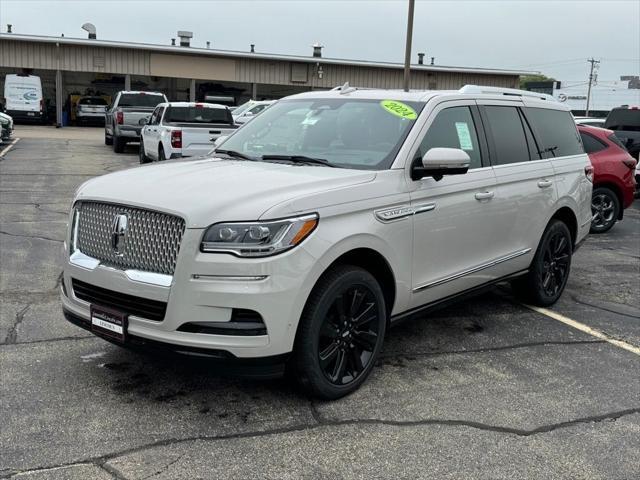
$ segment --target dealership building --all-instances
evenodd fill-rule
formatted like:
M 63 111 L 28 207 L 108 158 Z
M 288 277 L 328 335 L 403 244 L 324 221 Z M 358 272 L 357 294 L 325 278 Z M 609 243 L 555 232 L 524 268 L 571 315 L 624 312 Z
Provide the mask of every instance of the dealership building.
M 162 91 L 173 101 L 201 101 L 206 96 L 232 96 L 238 104 L 250 99 L 271 99 L 316 89 L 328 89 L 349 82 L 352 86 L 375 88 L 398 89 L 403 85 L 403 64 L 329 58 L 323 56 L 322 47 L 317 45 L 310 47 L 310 56 L 301 56 L 260 53 L 251 44 L 246 51 L 229 51 L 191 46 L 191 32 L 178 32 L 180 38 L 167 45 L 145 44 L 86 38 L 54 37 L 5 33 L 0 34 L 0 92 L 4 91 L 4 78 L 7 73 L 29 73 L 41 77 L 45 101 L 60 125 L 71 95 L 97 94 L 110 96 L 122 89 Z M 520 77 L 532 72 L 483 68 L 442 66 L 429 59 L 423 63 L 424 55 L 420 55 L 416 63 L 411 65 L 411 88 L 420 90 L 435 89 L 457 89 L 466 84 L 472 84 L 516 88 Z

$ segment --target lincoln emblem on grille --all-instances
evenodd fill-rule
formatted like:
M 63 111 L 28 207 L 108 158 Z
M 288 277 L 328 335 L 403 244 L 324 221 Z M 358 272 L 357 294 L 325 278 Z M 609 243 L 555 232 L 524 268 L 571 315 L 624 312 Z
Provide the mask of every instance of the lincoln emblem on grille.
M 123 255 L 124 241 L 128 226 L 128 218 L 126 214 L 117 214 L 114 218 L 112 226 L 111 244 L 114 251 L 117 255 Z

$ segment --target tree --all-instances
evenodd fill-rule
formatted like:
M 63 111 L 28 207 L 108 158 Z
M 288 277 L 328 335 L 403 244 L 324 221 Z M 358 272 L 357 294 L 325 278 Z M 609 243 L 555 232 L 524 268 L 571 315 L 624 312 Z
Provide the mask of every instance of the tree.
M 557 81 L 553 78 L 540 74 L 537 75 L 526 75 L 520 77 L 519 86 L 520 89 L 526 89 L 526 84 L 530 82 L 550 82 Z

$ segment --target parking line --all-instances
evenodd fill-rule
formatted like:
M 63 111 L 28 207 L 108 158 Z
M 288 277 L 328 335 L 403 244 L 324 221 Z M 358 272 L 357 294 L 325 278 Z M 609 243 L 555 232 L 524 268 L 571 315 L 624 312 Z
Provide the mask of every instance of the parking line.
M 540 307 L 524 304 L 522 305 L 534 311 L 561 322 L 571 327 L 612 344 L 618 347 L 640 356 L 640 348 L 621 340 L 616 339 L 605 333 L 578 322 L 556 312 Z
M 0 158 L 4 157 L 4 155 L 21 139 L 19 138 L 15 138 L 11 143 L 0 152 Z

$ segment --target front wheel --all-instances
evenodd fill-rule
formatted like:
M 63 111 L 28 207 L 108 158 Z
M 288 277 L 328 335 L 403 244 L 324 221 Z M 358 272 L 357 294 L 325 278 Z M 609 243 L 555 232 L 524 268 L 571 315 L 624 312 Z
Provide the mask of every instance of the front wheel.
M 301 318 L 292 360 L 294 369 L 301 385 L 310 395 L 324 399 L 337 399 L 354 391 L 366 380 L 372 369 L 382 347 L 387 323 L 384 295 L 378 282 L 368 271 L 358 267 L 345 265 L 333 268 L 324 274 L 312 292 Z
M 559 299 L 566 285 L 569 276 L 573 250 L 571 234 L 566 224 L 559 220 L 554 219 L 548 225 L 540 242 L 528 273 L 524 276 L 512 282 L 512 286 L 516 295 L 525 301 L 532 304 L 545 307 L 553 304 Z
M 616 195 L 611 189 L 604 187 L 597 187 L 593 189 L 591 207 L 593 217 L 590 230 L 591 233 L 604 233 L 611 229 L 616 222 L 618 218 L 620 210 L 620 203 Z

